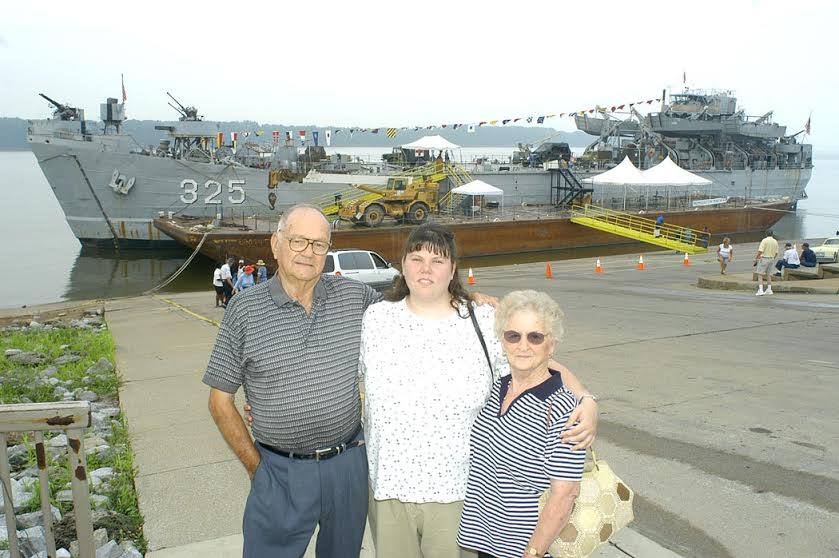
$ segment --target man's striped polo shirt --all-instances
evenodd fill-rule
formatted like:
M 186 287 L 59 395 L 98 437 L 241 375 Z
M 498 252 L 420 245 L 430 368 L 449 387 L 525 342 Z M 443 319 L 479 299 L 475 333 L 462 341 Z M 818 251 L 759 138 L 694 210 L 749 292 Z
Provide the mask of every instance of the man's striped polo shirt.
M 345 442 L 360 426 L 360 404 L 358 380 L 358 362 L 362 317 L 367 307 L 381 299 L 381 295 L 364 283 L 324 274 L 315 286 L 311 314 L 287 295 L 277 277 L 235 295 L 227 307 L 203 380 L 207 385 L 234 394 L 240 386 L 244 387 L 246 399 L 253 409 L 253 435 L 257 441 L 289 451 L 308 452 Z

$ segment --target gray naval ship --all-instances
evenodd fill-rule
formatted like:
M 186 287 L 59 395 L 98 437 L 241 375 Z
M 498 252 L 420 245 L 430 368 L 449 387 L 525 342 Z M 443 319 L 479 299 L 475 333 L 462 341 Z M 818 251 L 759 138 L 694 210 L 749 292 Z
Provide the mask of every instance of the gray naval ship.
M 220 124 L 202 119 L 195 107 L 185 106 L 172 97 L 180 120 L 158 128 L 163 137 L 157 146 L 143 146 L 121 129 L 126 116 L 123 104 L 109 97 L 100 107 L 100 122 L 85 121 L 83 110 L 44 97 L 54 106 L 53 118 L 29 121 L 28 141 L 61 206 L 71 230 L 83 243 L 112 242 L 147 245 L 174 241 L 153 227 L 152 219 L 171 213 L 186 217 L 255 217 L 275 220 L 286 207 L 306 200 L 324 205 L 355 184 L 384 184 L 389 176 L 429 160 L 431 153 L 397 149 L 375 165 L 310 146 L 302 151 L 291 141 L 281 138 L 259 143 L 246 139 L 232 143 L 220 135 Z M 522 146 L 505 161 L 474 160 L 465 164 L 472 176 L 504 190 L 504 205 L 561 205 L 580 188 L 579 182 L 610 169 L 627 157 L 643 170 L 669 157 L 686 169 L 712 181 L 710 187 L 679 187 L 644 192 L 651 199 L 697 196 L 754 200 L 802 199 L 812 171 L 812 146 L 798 142 L 797 134 L 787 135 L 785 127 L 772 122 L 772 112 L 756 117 L 747 116 L 729 91 L 687 91 L 672 95 L 659 112 L 642 115 L 634 107 L 622 114 L 623 107 L 602 108 L 594 115 L 576 115 L 576 127 L 596 137 L 580 156 L 575 157 L 566 144 L 545 142 L 537 146 Z M 627 193 L 618 186 L 594 186 L 593 202 L 612 207 L 622 199 L 625 208 Z

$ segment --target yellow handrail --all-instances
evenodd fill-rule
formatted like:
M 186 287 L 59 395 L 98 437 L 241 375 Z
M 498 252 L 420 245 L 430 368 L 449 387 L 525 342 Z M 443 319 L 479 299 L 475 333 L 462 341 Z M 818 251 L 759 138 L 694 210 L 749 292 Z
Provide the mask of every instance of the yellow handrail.
M 577 205 L 572 205 L 572 221 L 634 239 L 686 252 L 701 252 L 706 250 L 710 241 L 710 233 L 667 223 L 662 223 L 659 227 L 655 220 L 640 216 L 621 212 L 587 204 L 583 206 Z

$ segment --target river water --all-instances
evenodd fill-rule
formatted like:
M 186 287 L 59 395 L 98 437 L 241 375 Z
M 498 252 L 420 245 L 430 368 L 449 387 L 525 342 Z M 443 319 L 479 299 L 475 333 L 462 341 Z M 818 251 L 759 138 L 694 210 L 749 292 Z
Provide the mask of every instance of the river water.
M 0 308 L 5 308 L 61 301 L 137 295 L 162 282 L 184 263 L 191 251 L 180 247 L 162 250 L 123 250 L 117 255 L 112 250 L 82 248 L 65 221 L 59 205 L 31 152 L 0 152 L 0 166 L 4 179 L 0 189 L 0 233 L 8 260 L 6 284 L 0 292 Z M 798 213 L 784 217 L 775 227 L 779 239 L 819 238 L 832 235 L 839 227 L 839 153 L 826 153 L 819 157 L 817 151 L 814 171 L 807 189 L 809 198 L 800 202 Z M 162 292 L 177 292 L 210 289 L 213 262 L 199 255 L 182 274 Z M 601 249 L 596 253 L 586 250 L 485 258 L 462 263 L 474 266 L 494 265 L 606 255 L 610 252 Z M 463 148 L 462 158 L 467 161 L 477 156 L 507 157 L 513 148 Z M 378 160 L 389 148 L 341 148 L 342 153 Z

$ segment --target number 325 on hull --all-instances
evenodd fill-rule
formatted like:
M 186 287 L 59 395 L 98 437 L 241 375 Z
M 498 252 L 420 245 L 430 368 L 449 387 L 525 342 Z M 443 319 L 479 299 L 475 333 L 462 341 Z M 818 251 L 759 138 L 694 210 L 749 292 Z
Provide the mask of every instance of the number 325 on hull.
M 227 190 L 228 192 L 227 201 L 232 204 L 242 204 L 246 198 L 244 187 L 246 181 L 242 179 L 232 179 L 228 181 Z M 200 197 L 198 192 L 199 186 L 198 181 L 191 179 L 185 179 L 180 182 L 180 188 L 184 191 L 180 196 L 180 200 L 186 204 L 194 204 Z M 215 180 L 211 179 L 203 183 L 204 191 L 209 193 L 203 198 L 203 204 L 222 204 L 222 184 Z

